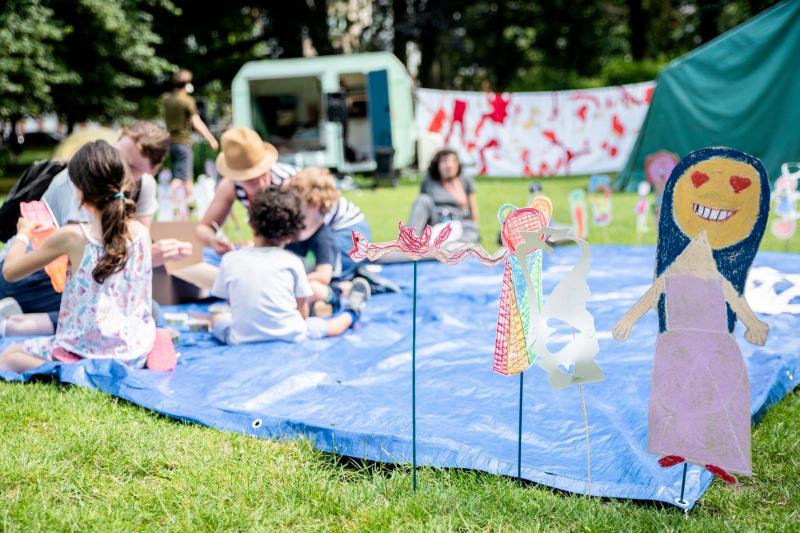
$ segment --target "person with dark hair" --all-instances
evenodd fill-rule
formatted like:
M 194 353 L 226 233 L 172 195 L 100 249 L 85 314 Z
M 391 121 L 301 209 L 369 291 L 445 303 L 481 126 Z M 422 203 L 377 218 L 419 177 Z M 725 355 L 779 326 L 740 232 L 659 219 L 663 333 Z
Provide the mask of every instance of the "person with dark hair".
M 418 232 L 422 231 L 426 225 L 435 225 L 449 222 L 453 222 L 453 231 L 451 239 L 466 242 L 478 242 L 480 238 L 478 223 L 478 213 L 475 184 L 472 179 L 461 175 L 461 164 L 455 151 L 448 149 L 442 149 L 434 156 L 428 168 L 428 173 L 421 186 L 420 193 L 412 206 L 408 224 Z
M 25 253 L 32 234 L 40 226 L 20 217 L 17 225 L 18 231 L 3 266 L 3 276 L 10 281 L 21 279 L 40 269 L 58 257 L 67 255 L 70 266 L 62 297 L 57 330 L 54 336 L 35 338 L 10 347 L 0 357 L 0 369 L 22 372 L 39 366 L 48 360 L 73 361 L 77 358 L 114 359 L 135 367 L 142 367 L 155 344 L 156 328 L 152 313 L 152 272 L 149 232 L 144 225 L 133 219 L 136 206 L 130 198 L 132 182 L 126 178 L 126 167 L 117 150 L 104 141 L 95 141 L 82 147 L 69 163 L 69 176 L 80 195 L 81 205 L 89 215 L 90 222 L 60 227 L 36 249 Z M 17 323 L 24 325 L 25 314 L 1 319 L 4 331 Z
M 357 322 L 370 295 L 370 285 L 363 279 L 355 279 L 345 311 L 326 319 L 309 316 L 309 299 L 313 294 L 301 258 L 283 248 L 304 229 L 304 217 L 302 200 L 295 191 L 269 188 L 254 196 L 249 207 L 249 219 L 254 235 L 254 246 L 231 251 L 222 257 L 219 273 L 212 291 L 213 296 L 229 300 L 231 311 L 214 317 L 211 333 L 221 342 L 231 344 L 276 340 L 295 342 L 341 335 Z
M 136 220 L 148 228 L 157 209 L 157 186 L 153 177 L 162 163 L 168 150 L 169 138 L 167 131 L 152 121 L 137 121 L 122 129 L 113 147 L 126 165 L 130 180 L 130 195 Z M 62 296 L 54 290 L 48 276 L 42 269 L 14 283 L 0 278 L 0 308 L 4 305 L 10 306 L 18 313 L 49 313 L 54 329 Z M 62 226 L 72 223 L 88 223 L 92 220 L 89 211 L 82 207 L 81 196 L 71 174 L 69 166 L 54 177 L 41 198 L 47 205 L 57 225 Z M 169 260 L 180 260 L 192 252 L 192 243 L 171 239 L 162 239 L 151 244 L 152 265 L 158 266 Z M 9 250 L 13 244 L 10 240 L 5 249 Z
M 193 178 L 193 157 L 191 137 L 192 128 L 198 132 L 209 144 L 214 151 L 220 146 L 198 113 L 195 100 L 190 96 L 193 91 L 192 80 L 192 73 L 182 68 L 173 75 L 172 80 L 173 90 L 163 96 L 162 103 L 165 123 L 170 135 L 170 141 L 169 150 L 173 177 L 183 182 L 189 192 Z

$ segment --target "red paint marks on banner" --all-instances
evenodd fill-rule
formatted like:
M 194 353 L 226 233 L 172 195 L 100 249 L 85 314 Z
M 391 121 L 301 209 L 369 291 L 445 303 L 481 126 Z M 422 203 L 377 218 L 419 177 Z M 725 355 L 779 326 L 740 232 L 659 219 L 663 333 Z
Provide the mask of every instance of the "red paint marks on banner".
M 621 93 L 621 99 L 623 103 L 627 106 L 639 106 L 645 103 L 638 99 L 629 91 L 623 86 L 618 86 Z
M 446 114 L 443 108 L 440 107 L 432 119 L 427 130 L 432 133 L 438 133 L 441 131 L 444 121 L 446 118 Z
M 603 142 L 600 146 L 600 147 L 603 151 L 607 152 L 610 157 L 616 157 L 618 153 L 618 148 L 608 142 Z
M 625 134 L 625 128 L 616 113 L 612 118 L 612 131 L 617 135 L 621 137 Z
M 579 101 L 583 100 L 588 101 L 594 104 L 595 106 L 600 107 L 601 103 L 597 96 L 586 94 L 580 92 L 571 96 L 569 100 L 575 101 Z
M 486 150 L 492 149 L 499 148 L 499 143 L 496 139 L 492 139 L 483 146 L 479 151 L 479 155 L 481 163 L 481 168 L 479 171 L 479 175 L 486 175 L 488 169 L 486 161 Z
M 460 133 L 462 144 L 464 143 L 465 127 L 464 118 L 467 108 L 467 102 L 464 100 L 456 99 L 454 100 L 452 117 L 449 130 L 445 138 L 445 145 L 449 145 L 449 141 L 454 129 L 455 125 L 458 124 L 460 128 Z
M 534 174 L 533 170 L 530 166 L 530 152 L 528 148 L 521 150 L 521 158 L 523 165 L 523 170 L 522 172 L 524 176 L 533 176 Z
M 492 109 L 489 113 L 483 114 L 475 130 L 475 136 L 478 137 L 484 124 L 487 119 L 497 124 L 502 125 L 508 116 L 508 109 L 512 96 L 509 95 L 508 99 L 504 99 L 502 95 L 498 93 L 492 93 L 487 97 Z

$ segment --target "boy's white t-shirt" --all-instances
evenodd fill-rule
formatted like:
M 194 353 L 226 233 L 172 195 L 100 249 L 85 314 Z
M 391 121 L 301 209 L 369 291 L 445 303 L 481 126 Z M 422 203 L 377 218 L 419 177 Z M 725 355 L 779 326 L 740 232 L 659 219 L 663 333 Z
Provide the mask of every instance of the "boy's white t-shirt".
M 306 298 L 313 295 L 301 258 L 279 247 L 248 247 L 226 253 L 222 259 L 218 276 L 212 290 L 212 295 L 229 300 L 232 312 L 232 323 L 229 335 L 230 344 L 234 344 L 273 340 L 300 341 L 307 334 L 307 324 L 297 308 L 297 298 Z

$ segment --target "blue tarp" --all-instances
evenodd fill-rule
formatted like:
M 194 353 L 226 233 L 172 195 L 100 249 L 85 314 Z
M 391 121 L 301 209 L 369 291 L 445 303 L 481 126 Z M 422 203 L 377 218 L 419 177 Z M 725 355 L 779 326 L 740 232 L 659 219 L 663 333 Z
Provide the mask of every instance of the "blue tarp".
M 264 437 L 308 437 L 319 449 L 377 461 L 408 463 L 411 458 L 411 290 L 402 293 L 375 296 L 357 329 L 342 337 L 298 344 L 272 343 L 232 347 L 221 347 L 205 333 L 182 333 L 179 366 L 173 374 L 130 369 L 116 363 L 95 361 L 69 365 L 48 364 L 26 375 L 0 374 L 6 380 L 26 380 L 37 374 L 51 375 L 62 382 L 100 389 L 165 415 L 229 431 Z M 652 311 L 638 323 L 627 343 L 615 343 L 609 332 L 614 323 L 650 285 L 655 249 L 648 247 L 595 246 L 592 250 L 590 311 L 595 315 L 601 351 L 597 357 L 607 380 L 584 386 L 590 424 L 592 484 L 587 484 L 585 436 L 578 388 L 555 390 L 546 384 L 545 373 L 535 366 L 525 373 L 522 477 L 563 490 L 600 496 L 662 501 L 673 504 L 679 494 L 682 466 L 663 469 L 646 450 L 648 401 L 657 319 Z M 491 372 L 501 268 L 487 269 L 470 262 L 453 267 L 430 262 L 419 263 L 417 449 L 419 465 L 473 469 L 515 477 L 517 466 L 518 377 L 504 377 Z M 748 365 L 752 387 L 752 410 L 755 420 L 794 387 L 800 374 L 800 316 L 782 315 L 764 318 L 772 328 L 766 347 L 757 348 L 743 341 L 741 324 L 736 332 Z M 544 259 L 545 287 L 548 291 L 578 256 L 575 247 L 558 249 Z M 710 483 L 711 475 L 692 465 L 688 472 L 685 498 L 691 508 Z M 785 272 L 800 272 L 799 255 L 760 253 L 755 266 L 769 266 Z M 386 266 L 383 274 L 409 289 L 411 285 L 411 264 Z

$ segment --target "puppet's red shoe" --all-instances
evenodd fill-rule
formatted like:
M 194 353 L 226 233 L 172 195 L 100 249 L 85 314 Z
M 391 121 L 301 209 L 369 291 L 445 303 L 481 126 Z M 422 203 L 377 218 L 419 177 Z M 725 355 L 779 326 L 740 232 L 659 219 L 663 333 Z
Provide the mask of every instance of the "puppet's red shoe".
M 659 465 L 664 468 L 671 467 L 684 462 L 685 460 L 683 457 L 675 455 L 667 455 L 658 460 Z
M 712 465 L 705 465 L 706 470 L 710 472 L 730 486 L 736 486 L 738 482 L 736 477 L 732 475 L 723 469 L 719 467 Z

